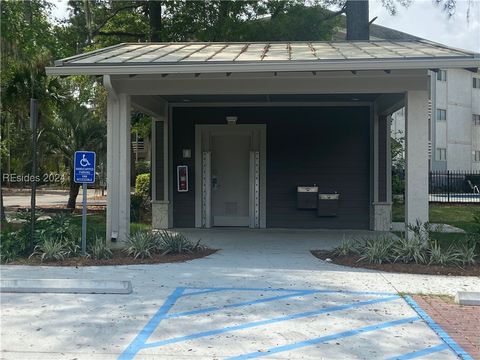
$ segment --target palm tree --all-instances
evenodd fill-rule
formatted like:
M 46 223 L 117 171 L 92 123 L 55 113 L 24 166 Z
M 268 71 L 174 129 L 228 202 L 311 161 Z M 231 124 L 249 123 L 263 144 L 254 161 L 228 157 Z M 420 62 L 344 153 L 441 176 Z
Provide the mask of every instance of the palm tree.
M 71 99 L 66 103 L 58 108 L 58 115 L 50 129 L 47 129 L 44 134 L 46 140 L 49 144 L 50 152 L 54 155 L 58 156 L 70 173 L 69 197 L 66 208 L 74 210 L 77 196 L 79 192 L 80 184 L 74 183 L 74 167 L 73 161 L 75 151 L 84 150 L 96 151 L 101 158 L 106 150 L 106 123 L 94 114 L 87 106 L 80 104 L 78 100 Z

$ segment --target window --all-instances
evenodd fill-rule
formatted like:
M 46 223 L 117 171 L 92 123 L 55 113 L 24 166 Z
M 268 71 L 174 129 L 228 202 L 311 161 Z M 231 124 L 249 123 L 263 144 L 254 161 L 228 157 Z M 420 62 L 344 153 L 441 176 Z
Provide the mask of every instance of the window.
M 475 126 L 480 126 L 480 115 L 478 114 L 472 114 L 472 124 Z
M 437 73 L 437 80 L 440 81 L 447 81 L 447 71 L 445 70 L 439 70 Z
M 437 121 L 445 121 L 446 119 L 446 110 L 442 109 L 437 109 L 436 112 L 436 117 Z
M 439 161 L 446 161 L 446 148 L 437 148 L 436 151 L 436 160 Z
M 480 89 L 480 78 L 474 77 L 473 78 L 473 88 L 477 88 Z
M 474 158 L 474 162 L 480 162 L 480 150 L 477 150 L 473 152 Z

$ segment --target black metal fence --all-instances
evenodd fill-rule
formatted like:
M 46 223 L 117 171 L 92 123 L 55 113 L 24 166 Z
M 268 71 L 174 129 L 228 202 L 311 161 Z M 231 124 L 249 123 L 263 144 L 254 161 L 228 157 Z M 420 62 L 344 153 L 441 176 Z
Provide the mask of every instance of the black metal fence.
M 429 202 L 452 203 L 480 203 L 480 171 L 456 171 L 432 171 L 429 175 Z

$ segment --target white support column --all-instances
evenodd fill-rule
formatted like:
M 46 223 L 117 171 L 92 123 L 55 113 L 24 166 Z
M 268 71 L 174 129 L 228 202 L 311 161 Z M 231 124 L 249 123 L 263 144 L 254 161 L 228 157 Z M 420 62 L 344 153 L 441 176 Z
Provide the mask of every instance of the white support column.
M 428 91 L 407 91 L 405 101 L 405 135 L 406 139 L 405 144 L 405 205 L 405 221 L 406 225 L 415 223 L 419 221 L 423 223 L 427 222 L 429 218 L 428 187 Z
M 115 242 L 118 237 L 119 227 L 118 206 L 118 197 L 114 194 L 118 194 L 118 181 L 115 180 L 118 173 L 119 161 L 118 157 L 119 151 L 119 128 L 118 124 L 119 112 L 118 99 L 113 91 L 108 92 L 107 107 L 107 197 L 106 220 L 106 237 L 107 241 L 114 240 Z
M 117 94 L 110 90 L 108 97 L 107 106 L 107 235 L 107 239 L 114 241 L 111 245 L 121 247 L 127 239 L 130 229 L 130 122 L 130 96 L 126 94 Z
M 153 229 L 164 229 L 169 227 L 169 221 L 170 217 L 169 212 L 169 196 L 168 187 L 169 183 L 168 174 L 168 122 L 166 117 L 153 118 L 152 131 L 152 148 L 153 152 L 152 161 L 152 225 Z M 162 156 L 162 159 L 157 159 L 158 154 Z M 157 170 L 159 163 L 162 168 Z M 158 183 L 163 184 L 163 187 L 159 187 Z
M 119 161 L 120 165 L 119 174 L 119 191 L 118 195 L 119 199 L 119 232 L 118 243 L 126 242 L 126 240 L 130 233 L 130 196 L 131 188 L 130 184 L 131 158 L 131 148 L 130 144 L 131 140 L 131 115 L 130 96 L 126 94 L 119 94 L 119 136 L 120 146 Z
M 373 170 L 373 180 L 374 184 L 373 197 L 373 230 L 378 231 L 390 231 L 391 225 L 391 212 L 392 208 L 391 197 L 391 183 L 391 177 L 389 173 L 391 171 L 390 160 L 391 155 L 390 144 L 390 133 L 389 120 L 386 116 L 378 114 L 377 107 L 374 107 L 373 146 L 373 159 L 374 163 Z

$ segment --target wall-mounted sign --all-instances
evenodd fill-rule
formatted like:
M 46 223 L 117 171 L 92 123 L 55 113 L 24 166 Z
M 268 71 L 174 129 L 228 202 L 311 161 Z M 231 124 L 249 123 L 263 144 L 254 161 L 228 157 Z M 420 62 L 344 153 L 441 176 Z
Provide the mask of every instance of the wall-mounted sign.
M 177 167 L 177 191 L 180 192 L 188 192 L 188 166 L 184 165 L 180 165 L 178 166 Z

